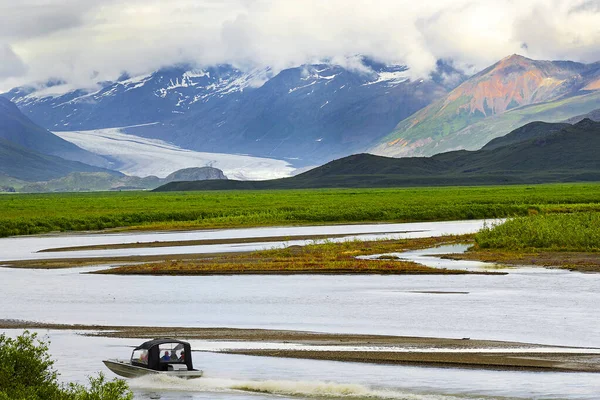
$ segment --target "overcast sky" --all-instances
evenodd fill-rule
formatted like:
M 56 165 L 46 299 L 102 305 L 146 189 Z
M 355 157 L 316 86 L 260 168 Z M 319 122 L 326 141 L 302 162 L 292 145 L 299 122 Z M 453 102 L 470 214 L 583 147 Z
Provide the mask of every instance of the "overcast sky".
M 455 64 L 472 72 L 481 69 L 510 54 L 517 53 L 536 59 L 566 59 L 584 62 L 600 61 L 600 0 L 0 0 L 0 91 L 24 83 L 59 77 L 79 86 L 114 78 L 124 71 L 134 74 L 147 72 L 166 65 L 183 62 L 205 65 L 217 63 L 232 63 L 244 67 L 268 65 L 278 69 L 325 57 L 343 60 L 346 55 L 368 54 L 383 61 L 406 63 L 414 76 L 426 76 L 438 58 L 453 59 Z

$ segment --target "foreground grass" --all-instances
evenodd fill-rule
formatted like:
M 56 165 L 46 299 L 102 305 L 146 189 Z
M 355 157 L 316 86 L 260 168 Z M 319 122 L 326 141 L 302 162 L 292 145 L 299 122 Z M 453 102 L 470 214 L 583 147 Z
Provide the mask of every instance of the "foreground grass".
M 388 189 L 337 189 L 266 191 L 155 193 L 141 192 L 0 195 L 0 237 L 60 231 L 77 231 L 127 227 L 135 229 L 181 229 L 343 223 L 432 221 L 522 216 L 532 212 L 545 213 L 589 211 L 600 211 L 600 184 L 554 184 L 483 187 L 414 188 Z
M 243 254 L 224 254 L 196 259 L 182 259 L 125 266 L 97 272 L 104 274 L 161 275 L 269 274 L 468 274 L 468 271 L 431 268 L 412 262 L 386 258 L 375 260 L 360 260 L 356 256 L 397 252 L 451 243 L 463 243 L 469 240 L 469 236 L 400 240 L 374 241 L 367 242 L 353 241 L 333 243 L 314 244 L 302 247 L 294 246 L 283 249 L 264 250 Z

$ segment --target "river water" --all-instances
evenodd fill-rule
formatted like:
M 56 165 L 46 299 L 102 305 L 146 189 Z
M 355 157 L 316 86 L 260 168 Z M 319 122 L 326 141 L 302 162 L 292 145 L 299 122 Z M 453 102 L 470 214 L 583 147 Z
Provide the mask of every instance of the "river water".
M 302 245 L 314 242 L 313 240 L 295 240 L 294 237 L 312 235 L 348 235 L 331 241 L 356 240 L 370 240 L 388 238 L 410 238 L 433 237 L 451 234 L 457 235 L 477 232 L 485 224 L 493 224 L 501 220 L 472 220 L 465 221 L 430 222 L 390 224 L 368 224 L 321 226 L 277 227 L 173 232 L 136 232 L 113 234 L 61 234 L 17 237 L 0 239 L 0 261 L 50 259 L 138 256 L 233 252 L 248 251 L 295 245 Z M 181 241 L 261 238 L 282 237 L 289 239 L 283 241 L 189 246 L 116 249 L 75 251 L 38 252 L 42 250 L 77 246 L 104 245 L 127 243 L 145 243 L 175 241 Z
M 0 318 L 62 323 L 125 325 L 262 328 L 456 338 L 489 339 L 567 346 L 600 347 L 600 275 L 528 268 L 510 269 L 508 275 L 422 276 L 173 276 L 117 276 L 84 274 L 94 268 L 55 270 L 29 270 L 1 268 Z M 206 377 L 193 382 L 153 377 L 129 381 L 139 399 L 324 399 L 328 398 L 452 399 L 534 398 L 539 399 L 599 399 L 600 374 L 511 372 L 409 367 L 256 357 L 197 352 L 194 364 L 205 371 Z M 137 340 L 83 337 L 74 331 L 43 331 L 51 340 L 51 351 L 64 380 L 84 381 L 85 376 L 105 369 L 100 360 L 107 358 L 127 358 Z M 141 238 L 138 234 L 119 235 L 63 235 L 6 239 L 0 239 L 1 259 L 30 259 L 39 249 L 109 241 L 134 242 Z M 463 222 L 410 226 L 354 226 L 351 235 L 424 235 L 425 231 L 449 233 L 478 229 L 482 223 Z M 280 228 L 272 228 L 267 235 L 256 230 L 236 230 L 195 233 L 169 233 L 169 241 L 175 235 L 212 238 L 255 233 L 254 237 L 281 236 Z M 310 234 L 338 234 L 340 227 L 313 227 Z M 193 348 L 206 348 L 210 344 L 192 341 Z M 157 240 L 155 234 L 145 234 L 147 242 Z M 423 252 L 408 257 L 426 257 Z M 177 252 L 189 250 L 184 248 L 169 249 Z M 6 331 L 13 336 L 20 331 Z

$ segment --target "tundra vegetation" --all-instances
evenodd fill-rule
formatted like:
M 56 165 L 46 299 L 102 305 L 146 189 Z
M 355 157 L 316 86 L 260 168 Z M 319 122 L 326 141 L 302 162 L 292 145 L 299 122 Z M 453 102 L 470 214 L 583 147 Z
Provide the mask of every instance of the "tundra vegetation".
M 113 228 L 144 229 L 148 230 L 226 228 L 277 225 L 297 225 L 351 223 L 433 221 L 524 216 L 533 213 L 546 214 L 600 211 L 600 183 L 501 186 L 377 189 L 323 189 L 267 191 L 187 192 L 151 193 L 147 192 L 26 194 L 0 195 L 0 237 L 62 231 L 99 230 Z
M 127 265 L 96 272 L 104 274 L 160 275 L 271 274 L 375 274 L 392 275 L 425 274 L 446 275 L 469 274 L 475 272 L 428 267 L 411 261 L 400 260 L 393 256 L 382 256 L 376 259 L 362 259 L 357 257 L 365 255 L 392 253 L 446 244 L 463 243 L 470 240 L 470 235 L 431 238 L 371 241 L 353 241 L 316 243 L 305 246 L 293 246 L 280 249 L 274 249 L 238 254 L 229 254 L 207 255 L 201 258 L 182 259 Z M 476 272 L 480 274 L 489 274 L 489 272 Z
M 0 334 L 0 400 L 129 400 L 134 397 L 124 380 L 115 379 L 109 382 L 102 373 L 95 377 L 89 377 L 89 387 L 77 383 L 63 384 L 58 381 L 58 373 L 53 367 L 54 362 L 51 358 L 48 351 L 48 344 L 38 338 L 36 333 L 25 332 L 13 339 L 8 337 L 4 334 Z
M 501 224 L 487 226 L 474 236 L 475 245 L 467 252 L 463 254 L 448 255 L 447 258 L 458 259 L 478 260 L 511 265 L 533 265 L 549 267 L 558 267 L 585 272 L 600 272 L 600 212 L 591 212 L 552 214 L 540 214 L 533 212 L 529 216 L 512 218 Z
M 600 212 L 582 212 L 584 213 L 539 215 L 535 213 L 527 217 L 513 218 L 496 226 L 487 226 L 475 236 L 477 246 L 482 249 L 529 250 L 538 250 L 580 252 L 600 252 Z

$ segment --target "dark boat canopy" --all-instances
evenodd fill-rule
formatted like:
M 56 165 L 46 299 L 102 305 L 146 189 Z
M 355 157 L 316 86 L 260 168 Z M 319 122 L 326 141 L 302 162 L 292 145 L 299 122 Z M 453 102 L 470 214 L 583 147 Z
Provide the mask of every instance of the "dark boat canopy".
M 154 339 L 143 343 L 139 346 L 135 348 L 135 350 L 142 349 L 149 349 L 156 346 L 161 344 L 172 343 L 177 343 L 182 345 L 185 347 L 190 347 L 189 343 L 180 340 L 164 338 L 160 338 L 158 339 Z
M 187 370 L 193 370 L 191 347 L 189 343 L 180 340 L 163 338 L 148 341 L 135 348 L 132 354 L 131 361 L 133 365 L 159 371 L 165 371 L 174 368 L 178 365 L 187 367 Z

